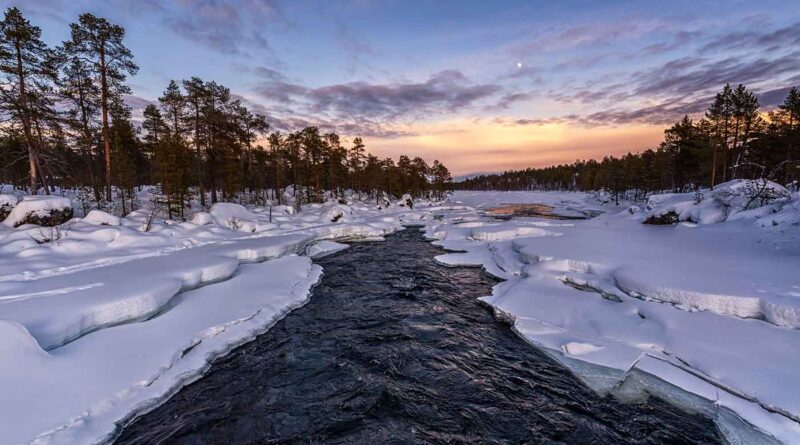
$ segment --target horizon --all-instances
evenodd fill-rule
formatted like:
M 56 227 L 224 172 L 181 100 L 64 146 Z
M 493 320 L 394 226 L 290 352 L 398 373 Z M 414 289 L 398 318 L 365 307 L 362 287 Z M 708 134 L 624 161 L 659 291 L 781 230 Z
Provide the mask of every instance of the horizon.
M 335 8 L 310 2 L 180 0 L 172 2 L 140 1 L 135 7 L 117 0 L 96 4 L 79 0 L 66 5 L 51 0 L 38 2 L 6 1 L 3 6 L 17 6 L 43 32 L 44 41 L 54 46 L 68 37 L 68 25 L 86 11 L 126 27 L 126 40 L 141 71 L 128 79 L 134 93 L 126 99 L 136 116 L 162 93 L 169 80 L 195 76 L 225 84 L 254 111 L 266 115 L 271 128 L 287 132 L 310 124 L 345 135 L 349 143 L 355 135 L 363 137 L 369 152 L 395 158 L 402 152 L 443 161 L 457 178 L 531 167 L 541 167 L 656 148 L 665 128 L 684 114 L 701 115 L 721 85 L 744 83 L 757 94 L 764 110 L 774 108 L 791 86 L 800 84 L 799 36 L 791 31 L 800 24 L 800 15 L 786 1 L 738 2 L 734 8 L 723 2 L 677 2 L 664 14 L 657 5 L 611 2 L 600 5 L 577 1 L 556 5 L 533 2 L 383 2 L 360 0 L 338 3 Z

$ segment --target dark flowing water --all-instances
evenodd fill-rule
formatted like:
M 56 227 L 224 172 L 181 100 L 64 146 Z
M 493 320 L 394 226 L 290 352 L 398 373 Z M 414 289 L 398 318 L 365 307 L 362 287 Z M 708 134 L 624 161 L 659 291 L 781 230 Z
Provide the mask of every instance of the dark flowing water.
M 130 423 L 118 436 L 117 444 L 332 443 L 566 443 L 571 444 L 650 443 L 721 443 L 717 430 L 709 419 L 689 414 L 657 399 L 635 404 L 621 404 L 610 398 L 596 395 L 562 367 L 523 341 L 475 301 L 477 297 L 489 294 L 494 281 L 476 268 L 444 268 L 432 259 L 443 251 L 426 242 L 418 230 L 410 229 L 379 243 L 354 244 L 348 251 L 318 261 L 326 271 L 309 304 L 291 313 L 266 333 L 215 362 L 206 376 L 184 388 L 161 406 Z

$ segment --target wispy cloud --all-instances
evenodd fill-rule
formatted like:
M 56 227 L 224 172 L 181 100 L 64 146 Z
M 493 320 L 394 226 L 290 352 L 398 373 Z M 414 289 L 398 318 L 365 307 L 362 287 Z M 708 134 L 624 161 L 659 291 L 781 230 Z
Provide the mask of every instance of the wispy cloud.
M 263 83 L 254 89 L 264 100 L 275 100 L 286 103 L 301 103 L 306 105 L 310 113 L 319 113 L 336 116 L 349 116 L 355 118 L 379 118 L 389 120 L 414 119 L 441 113 L 454 113 L 465 109 L 500 92 L 502 88 L 495 84 L 478 84 L 471 82 L 458 70 L 446 70 L 435 74 L 423 82 L 391 83 L 378 84 L 363 82 L 355 82 L 329 85 L 316 88 L 309 88 L 296 84 L 280 81 L 271 81 Z
M 243 0 L 234 2 L 217 0 L 176 0 L 173 8 L 165 8 L 162 12 L 164 16 L 163 20 L 174 32 L 190 40 L 201 42 L 218 51 L 230 53 L 248 53 L 269 50 L 270 44 L 264 32 L 265 26 L 283 19 L 284 15 L 278 3 L 274 0 Z

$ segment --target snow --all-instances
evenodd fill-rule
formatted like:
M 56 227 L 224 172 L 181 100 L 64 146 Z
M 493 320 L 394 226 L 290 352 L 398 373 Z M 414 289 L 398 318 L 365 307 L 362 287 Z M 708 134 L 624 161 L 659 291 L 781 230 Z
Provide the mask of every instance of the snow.
M 375 240 L 402 228 L 406 220 L 418 222 L 429 217 L 401 208 L 376 210 L 375 206 L 355 200 L 351 206 L 331 203 L 303 206 L 299 212 L 285 206 L 245 208 L 239 204 L 217 203 L 207 212 L 196 212 L 185 222 L 152 219 L 146 207 L 121 218 L 96 210 L 53 229 L 34 226 L 4 226 L 0 233 L 0 393 L 1 443 L 94 443 L 106 440 L 118 424 L 133 413 L 155 405 L 206 370 L 210 361 L 267 329 L 289 311 L 303 304 L 323 271 L 310 261 L 348 247 L 332 240 Z M 70 200 L 25 197 L 29 209 L 59 208 Z M 43 231 L 54 236 L 43 242 Z
M 0 194 L 0 207 L 13 207 L 17 204 L 18 200 L 16 196 L 12 194 Z
M 208 211 L 191 213 L 187 222 L 153 219 L 146 207 L 121 218 L 97 210 L 54 229 L 6 224 L 0 228 L 0 413 L 0 443 L 92 443 L 106 440 L 120 422 L 153 406 L 205 371 L 210 361 L 265 330 L 307 300 L 322 271 L 310 261 L 348 248 L 343 242 L 380 239 L 406 225 L 424 225 L 427 236 L 449 250 L 435 259 L 445 265 L 477 265 L 503 280 L 483 300 L 523 338 L 564 365 L 594 389 L 629 401 L 652 393 L 714 418 L 731 443 L 800 442 L 800 261 L 800 196 L 777 189 L 773 199 L 748 205 L 751 186 L 736 181 L 718 186 L 719 193 L 655 195 L 645 203 L 623 202 L 617 207 L 607 194 L 516 192 L 457 192 L 444 203 L 414 202 L 414 206 L 360 201 L 354 194 L 341 201 L 300 206 L 249 207 L 219 202 Z M 538 204 L 552 207 L 552 214 L 573 217 L 599 215 L 592 219 L 570 221 L 535 217 L 491 218 L 485 211 L 508 204 Z M 37 211 L 69 204 L 67 198 L 25 197 L 18 205 Z M 672 210 L 686 219 L 678 225 L 659 226 L 642 224 L 649 216 Z
M 2 224 L 12 227 L 16 227 L 22 223 L 28 215 L 34 214 L 40 217 L 46 217 L 51 210 L 62 210 L 66 208 L 71 208 L 71 202 L 69 198 L 57 196 L 37 195 L 39 196 L 25 196 L 23 200 L 16 204 Z
M 708 190 L 699 203 L 693 193 L 651 196 L 649 211 L 629 211 L 633 203 L 619 203 L 582 193 L 500 192 L 457 192 L 449 201 L 472 207 L 445 212 L 426 228 L 426 234 L 451 252 L 435 258 L 446 265 L 480 265 L 489 273 L 503 279 L 483 301 L 492 306 L 499 317 L 509 320 L 521 336 L 572 370 L 594 389 L 628 399 L 648 393 L 659 395 L 690 409 L 701 411 L 715 418 L 731 443 L 759 443 L 777 439 L 787 444 L 800 442 L 800 359 L 796 352 L 800 347 L 800 215 L 798 197 L 778 192 L 779 198 L 748 207 L 743 180 L 717 187 L 733 199 L 724 204 Z M 603 211 L 595 219 L 568 221 L 521 217 L 501 222 L 488 217 L 482 211 L 506 204 L 542 204 L 555 207 L 553 213 Z M 654 226 L 641 223 L 650 215 L 668 209 L 683 215 L 701 216 L 692 224 Z M 724 217 L 712 217 L 714 209 L 724 209 Z
M 318 259 L 349 248 L 347 244 L 338 243 L 333 241 L 322 240 L 307 247 L 305 254 L 313 259 Z
M 94 209 L 89 212 L 83 219 L 83 221 L 89 223 L 98 225 L 119 226 L 120 224 L 120 218 L 100 210 Z
M 324 211 L 320 217 L 320 222 L 334 222 L 343 223 L 349 221 L 349 218 L 351 211 L 349 207 L 338 205 L 334 205 Z
M 713 224 L 730 220 L 765 217 L 778 212 L 787 204 L 791 203 L 791 195 L 787 189 L 776 183 L 764 180 L 732 180 L 716 186 L 712 191 L 700 192 L 694 195 L 686 194 L 666 194 L 653 196 L 648 200 L 647 207 L 651 211 L 645 216 L 661 216 L 669 212 L 677 214 L 679 221 L 689 221 L 701 224 Z

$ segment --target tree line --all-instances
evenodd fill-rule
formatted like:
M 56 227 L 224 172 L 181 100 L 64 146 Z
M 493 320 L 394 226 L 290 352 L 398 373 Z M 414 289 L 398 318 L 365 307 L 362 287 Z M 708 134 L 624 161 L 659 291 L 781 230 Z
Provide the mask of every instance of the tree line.
M 350 189 L 377 199 L 384 194 L 397 197 L 405 193 L 441 197 L 451 181 L 448 169 L 438 160 L 429 165 L 420 157 L 380 158 L 367 152 L 360 136 L 348 144 L 334 132 L 324 133 L 314 126 L 287 133 L 271 131 L 267 118 L 248 109 L 226 86 L 197 77 L 169 83 L 157 103 L 145 107 L 141 125 L 136 125 L 124 97 L 132 92 L 125 80 L 139 71 L 130 50 L 124 45 L 125 29 L 86 12 L 70 25 L 70 39 L 51 49 L 41 38 L 41 29 L 31 24 L 17 8 L 7 8 L 0 26 L 0 158 L 2 182 L 27 188 L 31 194 L 50 193 L 57 188 L 79 188 L 79 198 L 94 207 L 107 208 L 114 202 L 124 215 L 136 205 L 136 190 L 143 185 L 156 185 L 169 217 L 180 216 L 193 201 L 204 208 L 220 200 L 259 204 L 282 201 L 284 188 L 293 184 L 292 193 L 297 202 L 317 202 Z
M 764 178 L 790 186 L 800 178 L 800 89 L 791 88 L 782 104 L 776 109 L 765 114 L 760 112 L 757 96 L 742 84 L 734 88 L 726 84 L 715 98 L 703 117 L 695 121 L 686 116 L 664 131 L 664 139 L 657 148 L 618 157 L 608 155 L 601 160 L 579 160 L 570 164 L 505 172 L 500 174 L 482 175 L 454 184 L 452 188 L 474 190 L 580 190 L 584 191 L 607 190 L 617 198 L 624 194 L 631 194 L 631 199 L 641 199 L 651 192 L 668 190 L 678 192 L 693 191 L 703 187 L 710 188 L 732 179 L 747 179 Z

